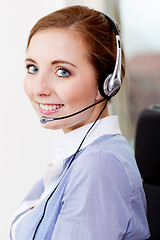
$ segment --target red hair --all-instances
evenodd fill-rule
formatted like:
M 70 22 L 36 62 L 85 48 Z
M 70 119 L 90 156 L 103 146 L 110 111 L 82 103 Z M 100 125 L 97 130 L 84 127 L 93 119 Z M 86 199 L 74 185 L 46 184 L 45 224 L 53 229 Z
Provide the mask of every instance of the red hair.
M 28 48 L 32 37 L 38 32 L 45 29 L 52 28 L 67 28 L 75 32 L 79 33 L 83 40 L 87 44 L 89 55 L 89 59 L 95 68 L 99 76 L 104 70 L 107 70 L 108 75 L 113 72 L 115 64 L 116 56 L 116 46 L 115 35 L 114 31 L 112 27 L 103 14 L 99 12 L 89 8 L 85 6 L 75 6 L 67 7 L 60 10 L 54 12 L 40 19 L 34 26 L 31 30 L 28 40 L 27 47 Z M 123 49 L 122 45 L 122 60 L 121 75 L 123 80 L 125 73 L 125 58 Z

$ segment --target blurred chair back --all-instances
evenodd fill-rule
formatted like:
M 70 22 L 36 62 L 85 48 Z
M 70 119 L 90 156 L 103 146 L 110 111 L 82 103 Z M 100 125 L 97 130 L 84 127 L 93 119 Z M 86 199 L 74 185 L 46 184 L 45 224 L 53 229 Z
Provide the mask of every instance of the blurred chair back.
M 139 119 L 137 125 L 136 133 L 135 148 L 135 155 L 140 172 L 143 179 L 143 184 L 146 195 L 147 201 L 147 215 L 150 228 L 151 236 L 150 240 L 160 240 L 160 105 L 155 105 L 145 110 L 140 114 Z

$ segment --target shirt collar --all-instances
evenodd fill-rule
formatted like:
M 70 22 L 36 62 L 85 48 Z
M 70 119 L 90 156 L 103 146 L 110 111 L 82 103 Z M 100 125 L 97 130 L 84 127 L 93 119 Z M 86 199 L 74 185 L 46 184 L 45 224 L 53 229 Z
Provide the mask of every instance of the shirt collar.
M 91 126 L 92 126 L 93 122 L 92 123 L 85 125 L 70 132 L 65 134 L 63 133 L 60 137 L 56 144 L 54 145 L 53 152 L 53 160 L 52 164 L 48 166 L 44 175 L 44 182 L 45 190 L 41 197 L 42 200 L 54 187 L 55 187 L 59 180 L 59 178 L 66 160 L 66 159 L 74 154 L 77 150 L 84 137 Z M 87 136 L 83 144 L 82 145 L 81 149 L 85 147 L 91 143 L 98 138 L 106 134 L 110 134 L 114 135 L 117 134 L 121 134 L 120 127 L 119 129 L 118 117 L 116 116 L 108 116 L 106 117 L 98 120 Z
M 110 116 L 108 116 L 104 118 L 98 120 L 94 127 L 91 130 L 87 136 L 81 148 L 81 149 L 85 147 L 98 138 L 106 134 L 113 134 L 113 135 L 117 134 L 121 134 L 121 130 L 120 129 L 118 120 L 118 116 L 114 115 Z M 65 159 L 74 154 L 78 148 L 85 135 L 91 126 L 92 126 L 93 122 L 92 123 L 85 125 L 68 133 L 62 135 L 62 136 L 59 142 L 59 149 L 61 152 L 63 159 Z

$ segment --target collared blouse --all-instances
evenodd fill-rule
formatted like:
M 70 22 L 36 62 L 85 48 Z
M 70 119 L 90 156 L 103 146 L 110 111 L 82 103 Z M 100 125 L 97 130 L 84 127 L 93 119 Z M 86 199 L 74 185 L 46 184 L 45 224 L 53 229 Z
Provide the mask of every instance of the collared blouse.
M 38 224 L 39 226 L 35 236 L 35 240 L 111 240 L 146 240 L 149 236 L 149 230 L 146 215 L 146 199 L 143 189 L 141 177 L 133 154 L 125 138 L 122 136 L 119 128 L 117 116 L 110 116 L 105 118 L 100 119 L 87 137 L 81 149 L 76 156 L 68 171 L 64 174 L 65 170 L 72 158 L 84 136 L 87 131 L 92 124 L 89 124 L 63 135 L 54 147 L 53 161 L 44 177 L 35 184 L 22 203 L 17 211 L 12 224 L 10 240 L 32 240 L 36 228 Z M 49 198 L 50 195 L 59 181 L 60 182 L 53 195 Z M 46 203 L 48 201 L 43 219 L 40 224 L 39 223 L 44 211 Z

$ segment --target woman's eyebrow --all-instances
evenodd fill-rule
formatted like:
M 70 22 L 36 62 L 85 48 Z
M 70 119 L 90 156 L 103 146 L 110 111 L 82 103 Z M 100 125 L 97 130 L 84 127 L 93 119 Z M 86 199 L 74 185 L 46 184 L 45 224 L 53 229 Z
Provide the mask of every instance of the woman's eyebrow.
M 51 65 L 60 64 L 68 64 L 76 68 L 78 67 L 73 64 L 67 61 L 63 60 L 53 60 L 51 63 Z M 32 62 L 36 64 L 36 61 L 31 58 L 27 58 L 26 57 L 25 62 L 30 61 L 28 62 Z
M 26 57 L 25 62 L 29 61 L 30 62 L 36 63 L 36 61 L 31 58 L 27 58 Z
M 51 62 L 52 65 L 61 63 L 62 64 L 67 64 L 72 65 L 72 66 L 77 68 L 78 67 L 73 64 L 67 61 L 63 60 L 55 60 Z

